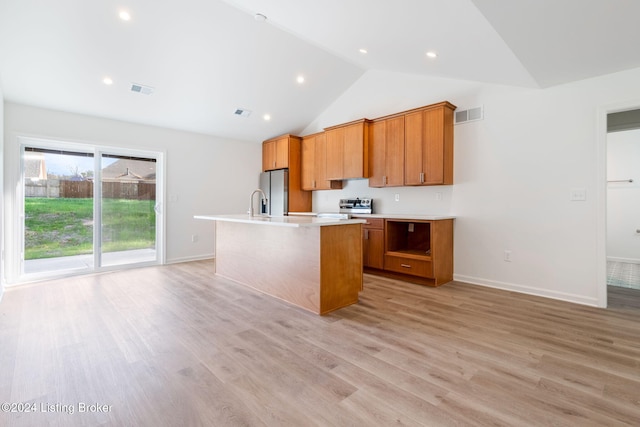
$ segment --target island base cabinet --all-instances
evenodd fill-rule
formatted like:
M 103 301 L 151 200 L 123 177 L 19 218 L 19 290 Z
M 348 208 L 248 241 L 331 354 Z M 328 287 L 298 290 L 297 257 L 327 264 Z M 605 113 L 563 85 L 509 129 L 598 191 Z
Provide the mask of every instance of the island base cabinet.
M 358 302 L 358 296 L 362 288 L 363 278 L 361 224 L 351 224 L 311 227 L 283 227 L 220 221 L 216 221 L 216 275 L 227 278 L 317 314 L 324 314 Z

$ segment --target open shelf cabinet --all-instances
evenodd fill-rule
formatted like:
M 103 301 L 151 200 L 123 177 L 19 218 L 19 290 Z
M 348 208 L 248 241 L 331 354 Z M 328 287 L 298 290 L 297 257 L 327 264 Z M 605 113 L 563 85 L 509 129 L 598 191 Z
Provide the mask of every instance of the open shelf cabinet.
M 453 220 L 421 220 L 385 219 L 384 270 L 402 275 L 420 283 L 436 286 L 449 282 L 453 279 Z

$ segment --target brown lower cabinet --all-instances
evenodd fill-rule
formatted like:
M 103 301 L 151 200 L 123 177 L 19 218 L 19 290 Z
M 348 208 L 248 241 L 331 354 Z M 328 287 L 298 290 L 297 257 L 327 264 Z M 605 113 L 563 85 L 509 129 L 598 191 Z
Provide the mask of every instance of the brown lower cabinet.
M 371 218 L 362 226 L 363 238 L 363 265 L 366 267 L 378 269 L 383 269 L 384 265 L 384 219 L 380 218 Z
M 453 280 L 453 219 L 432 220 L 365 218 L 367 222 L 363 227 L 363 264 L 367 273 L 378 274 L 416 283 L 432 286 L 439 286 Z

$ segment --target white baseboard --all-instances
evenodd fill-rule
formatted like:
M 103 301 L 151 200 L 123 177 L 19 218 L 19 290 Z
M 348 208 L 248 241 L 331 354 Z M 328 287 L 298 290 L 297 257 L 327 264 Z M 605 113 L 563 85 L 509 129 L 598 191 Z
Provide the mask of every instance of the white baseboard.
M 597 298 L 586 297 L 580 295 L 572 294 L 533 287 L 509 283 L 490 280 L 469 276 L 454 274 L 454 280 L 471 284 L 504 290 L 512 291 L 521 293 L 554 299 L 568 302 L 597 307 L 598 303 Z
M 175 258 L 168 260 L 166 260 L 165 264 L 172 264 L 188 262 L 206 260 L 211 259 L 215 259 L 214 254 L 203 254 L 205 255 L 201 255 L 190 257 Z
M 636 264 L 640 264 L 640 259 L 628 258 L 611 257 L 607 257 L 607 261 L 615 262 L 630 263 Z

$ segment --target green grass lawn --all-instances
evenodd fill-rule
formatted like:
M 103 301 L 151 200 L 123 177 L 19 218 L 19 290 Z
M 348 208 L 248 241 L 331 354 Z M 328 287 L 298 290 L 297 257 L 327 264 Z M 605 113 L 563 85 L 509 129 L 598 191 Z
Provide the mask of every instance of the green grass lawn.
M 25 260 L 86 254 L 93 254 L 93 199 L 57 198 L 25 198 Z M 102 252 L 110 252 L 155 247 L 155 221 L 154 200 L 103 199 Z

